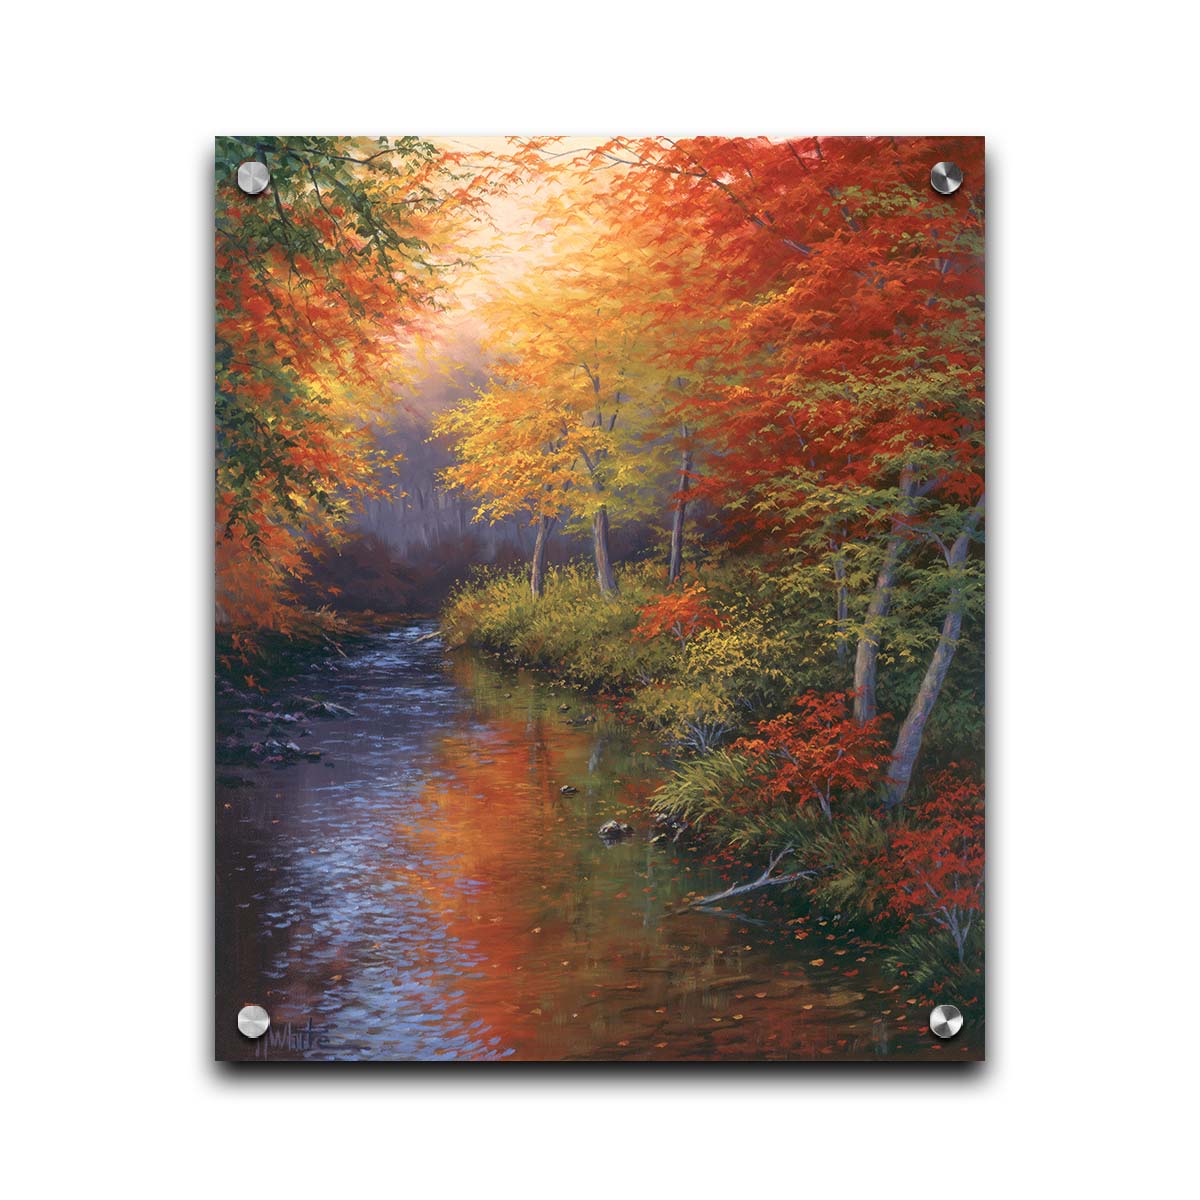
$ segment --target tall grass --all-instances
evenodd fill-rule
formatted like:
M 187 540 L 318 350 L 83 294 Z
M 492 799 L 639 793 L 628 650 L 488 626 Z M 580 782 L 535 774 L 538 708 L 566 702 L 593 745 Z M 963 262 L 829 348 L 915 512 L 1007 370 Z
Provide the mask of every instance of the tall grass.
M 661 566 L 646 564 L 629 565 L 619 572 L 619 592 L 610 596 L 600 595 L 590 564 L 574 563 L 547 569 L 543 597 L 534 600 L 525 571 L 481 571 L 453 593 L 442 617 L 442 629 L 450 645 L 470 645 L 489 650 L 514 663 L 550 671 L 584 687 L 627 692 L 646 682 L 664 666 L 661 647 L 633 637 L 641 610 L 663 586 Z

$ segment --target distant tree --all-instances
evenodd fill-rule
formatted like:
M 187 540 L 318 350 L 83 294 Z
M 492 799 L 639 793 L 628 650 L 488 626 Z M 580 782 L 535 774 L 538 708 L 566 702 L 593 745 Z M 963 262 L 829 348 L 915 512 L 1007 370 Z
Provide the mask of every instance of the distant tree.
M 568 515 L 572 486 L 578 483 L 576 465 L 582 445 L 592 436 L 572 421 L 570 411 L 526 390 L 531 385 L 513 373 L 496 369 L 489 384 L 438 418 L 434 430 L 451 438 L 457 461 L 443 472 L 444 482 L 476 499 L 475 520 L 495 522 L 526 513 L 537 531 L 530 569 L 530 590 L 535 599 L 543 596 L 547 545 L 553 530 Z

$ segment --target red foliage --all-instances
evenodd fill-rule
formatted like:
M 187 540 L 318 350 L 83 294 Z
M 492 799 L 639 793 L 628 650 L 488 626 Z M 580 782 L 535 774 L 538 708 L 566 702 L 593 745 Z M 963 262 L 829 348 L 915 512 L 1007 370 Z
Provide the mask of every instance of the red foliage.
M 702 137 L 677 141 L 619 138 L 596 153 L 601 163 L 628 163 L 628 172 L 613 183 L 613 196 L 630 229 L 657 228 L 664 259 L 663 324 L 670 332 L 670 371 L 692 381 L 673 416 L 701 430 L 713 450 L 691 487 L 750 538 L 793 540 L 828 520 L 846 537 L 863 536 L 866 526 L 860 510 L 842 511 L 837 498 L 850 490 L 894 487 L 904 469 L 917 471 L 926 495 L 944 502 L 973 503 L 982 487 L 983 151 L 982 139 L 870 138 L 739 139 Z M 963 165 L 970 184 L 952 198 L 938 197 L 928 186 L 929 163 L 948 157 Z M 717 275 L 676 266 L 668 244 L 682 229 L 703 243 Z M 707 319 L 714 310 L 729 316 L 724 322 Z
M 887 758 L 887 746 L 879 731 L 880 717 L 859 725 L 852 716 L 853 692 L 819 693 L 811 690 L 795 700 L 797 710 L 757 724 L 757 737 L 740 739 L 732 748 L 752 760 L 758 801 L 776 802 L 785 797 L 799 807 L 815 797 L 826 817 L 831 819 L 834 797 L 865 790 L 877 782 Z
M 921 920 L 949 933 L 961 962 L 964 956 L 965 946 L 975 914 L 982 909 L 984 852 L 983 841 L 984 812 L 982 783 L 966 777 L 956 763 L 930 779 L 930 797 L 911 812 L 911 822 L 895 832 L 879 869 L 889 896 L 888 910 L 908 921 Z
M 698 584 L 691 584 L 680 591 L 670 590 L 641 610 L 640 619 L 633 634 L 644 640 L 649 640 L 667 633 L 676 638 L 683 647 L 698 630 L 721 627 L 722 620 L 704 598 L 705 588 Z

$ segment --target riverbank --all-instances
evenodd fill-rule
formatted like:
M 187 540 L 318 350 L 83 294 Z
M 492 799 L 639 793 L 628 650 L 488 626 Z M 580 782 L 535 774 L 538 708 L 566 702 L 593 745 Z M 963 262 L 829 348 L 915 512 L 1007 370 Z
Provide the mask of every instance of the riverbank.
M 657 564 L 628 565 L 619 574 L 617 594 L 601 596 L 587 564 L 551 570 L 542 599 L 535 600 L 522 573 L 484 575 L 457 591 L 441 618 L 447 642 L 487 651 L 511 667 L 530 667 L 607 697 L 626 719 L 654 734 L 672 767 L 647 801 L 654 812 L 689 829 L 722 858 L 733 881 L 760 884 L 737 897 L 739 908 L 783 895 L 795 910 L 841 921 L 890 946 L 886 960 L 909 998 L 931 1003 L 951 995 L 961 1005 L 982 1006 L 982 785 L 955 761 L 953 728 L 935 727 L 924 773 L 903 808 L 885 812 L 878 800 L 892 727 L 884 717 L 863 731 L 851 718 L 845 659 L 810 597 L 782 596 L 742 560 L 733 569 L 711 564 L 667 590 Z
M 836 919 L 796 912 L 767 895 L 752 914 L 698 912 L 689 904 L 734 882 L 734 863 L 657 834 L 647 801 L 670 771 L 670 756 L 611 704 L 540 673 L 511 668 L 471 649 L 448 650 L 430 622 L 412 622 L 371 635 L 276 682 L 255 701 L 255 712 L 293 713 L 301 696 L 330 706 L 298 745 L 322 750 L 322 759 L 231 764 L 218 778 L 218 922 L 225 953 L 217 965 L 221 1014 L 252 996 L 270 1010 L 273 1030 L 315 1031 L 313 1038 L 264 1050 L 271 1058 L 600 1060 L 971 1059 L 982 1053 L 982 1028 L 944 1048 L 928 1035 L 919 1003 L 910 1004 L 883 964 L 885 948 Z M 254 1057 L 256 1050 L 223 1018 L 216 1025 L 220 1057 Z M 610 819 L 631 825 L 632 835 L 610 842 L 596 835 Z

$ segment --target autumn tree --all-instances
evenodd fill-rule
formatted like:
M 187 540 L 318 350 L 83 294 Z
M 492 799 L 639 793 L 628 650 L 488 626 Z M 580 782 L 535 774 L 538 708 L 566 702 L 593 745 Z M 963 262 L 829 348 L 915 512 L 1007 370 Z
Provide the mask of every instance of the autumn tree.
M 578 482 L 576 464 L 590 434 L 543 394 L 531 394 L 527 381 L 496 366 L 488 387 L 480 390 L 440 417 L 434 429 L 452 437 L 458 461 L 444 472 L 445 483 L 476 497 L 475 519 L 494 522 L 527 512 L 537 531 L 530 569 L 530 590 L 535 600 L 544 593 L 546 553 L 549 536 L 569 511 L 572 486 Z
M 229 137 L 218 139 L 216 150 L 216 452 L 218 617 L 243 647 L 247 631 L 262 628 L 292 633 L 303 619 L 291 600 L 293 583 L 305 576 L 313 540 L 330 536 L 364 498 L 378 495 L 381 460 L 370 427 L 383 399 L 397 335 L 435 307 L 440 279 L 453 260 L 442 243 L 456 211 L 471 202 L 471 191 L 445 155 L 419 138 Z M 264 193 L 250 197 L 235 184 L 237 166 L 248 159 L 267 165 L 271 183 Z
M 699 490 L 736 528 L 792 555 L 802 575 L 825 580 L 833 599 L 837 646 L 856 640 L 852 679 L 856 719 L 865 724 L 876 716 L 880 649 L 897 625 L 892 609 L 903 568 L 913 556 L 941 555 L 952 573 L 964 566 L 959 554 L 934 549 L 977 540 L 982 489 L 982 145 L 978 139 L 618 139 L 597 149 L 592 159 L 625 167 L 612 188 L 627 227 L 642 222 L 691 227 L 722 270 L 720 280 L 675 281 L 684 307 L 710 305 L 722 312 L 724 324 L 703 329 L 686 354 L 736 361 L 739 371 L 697 399 L 715 446 Z M 958 615 L 951 623 L 896 759 L 901 772 L 912 760 L 950 660 Z M 944 157 L 961 163 L 968 181 L 953 197 L 940 197 L 928 187 L 929 166 Z
M 553 249 L 537 267 L 499 286 L 481 310 L 491 356 L 489 387 L 464 401 L 438 428 L 452 435 L 460 464 L 447 473 L 447 481 L 477 496 L 481 520 L 527 508 L 541 533 L 545 521 L 573 522 L 585 527 L 591 536 L 597 582 L 602 595 L 618 590 L 610 535 L 613 509 L 626 519 L 645 515 L 655 502 L 666 443 L 650 420 L 668 381 L 648 358 L 647 318 L 633 300 L 643 292 L 637 255 L 611 243 L 585 192 L 572 195 L 569 208 L 544 211 Z M 540 595 L 537 564 L 532 572 L 534 595 Z
M 970 551 L 983 512 L 983 499 L 981 495 L 976 505 L 964 516 L 952 508 L 946 540 L 933 529 L 926 529 L 926 535 L 936 543 L 939 555 L 932 570 L 945 594 L 943 620 L 926 670 L 897 735 L 889 767 L 885 795 L 885 806 L 891 808 L 904 803 L 921 746 L 926 726 L 940 695 L 960 641 L 964 615 L 972 601 L 977 612 L 981 609 L 980 580 L 977 560 L 971 560 Z

